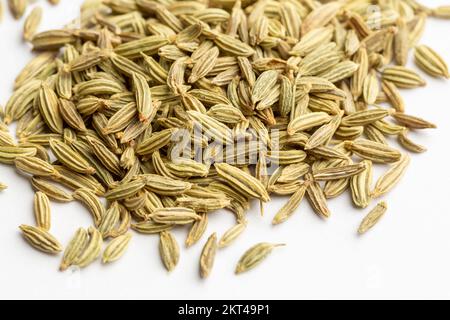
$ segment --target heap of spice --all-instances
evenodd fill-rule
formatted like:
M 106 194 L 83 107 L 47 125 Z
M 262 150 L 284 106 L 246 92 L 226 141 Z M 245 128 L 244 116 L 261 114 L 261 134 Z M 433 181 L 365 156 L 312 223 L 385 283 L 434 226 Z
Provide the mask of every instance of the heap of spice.
M 289 200 L 273 218 L 273 224 L 281 224 L 292 216 L 305 197 L 317 215 L 325 219 L 331 215 L 326 201 L 349 191 L 355 207 L 366 208 L 376 199 L 390 191 L 399 181 L 410 161 L 409 153 L 421 153 L 427 149 L 410 139 L 409 131 L 436 127 L 433 123 L 407 113 L 400 91 L 425 86 L 425 78 L 405 65 L 412 50 L 417 67 L 432 77 L 449 78 L 447 63 L 432 49 L 419 43 L 428 17 L 450 18 L 450 7 L 428 8 L 413 0 L 357 0 L 335 1 L 291 0 L 214 0 L 208 1 L 90 0 L 81 5 L 81 18 L 63 29 L 34 34 L 41 11 L 33 11 L 26 24 L 24 38 L 30 41 L 37 55 L 16 77 L 13 96 L 7 101 L 0 126 L 0 162 L 12 165 L 29 177 L 34 190 L 36 226 L 21 225 L 23 236 L 38 250 L 54 254 L 64 251 L 60 270 L 74 266 L 85 267 L 101 256 L 103 263 L 112 263 L 123 255 L 132 239 L 131 232 L 159 236 L 161 260 L 168 271 L 174 270 L 179 260 L 180 247 L 171 230 L 188 225 L 187 248 L 204 239 L 210 213 L 222 209 L 233 212 L 237 223 L 220 238 L 214 233 L 205 240 L 199 263 L 201 277 L 211 274 L 216 254 L 236 240 L 247 228 L 246 212 L 255 198 L 262 206 L 273 195 L 290 196 Z M 65 249 L 51 233 L 51 201 L 65 202 L 80 201 L 92 215 L 93 227 L 78 229 Z M 245 272 L 260 263 L 278 244 L 260 243 L 248 250 L 238 262 L 235 273 Z M 386 202 L 379 202 L 365 218 L 357 231 L 361 235 L 374 226 L 387 210 Z M 15 16 L 20 16 L 27 1 L 8 1 Z M 386 166 L 385 173 L 373 184 L 371 168 L 375 165 Z M 17 122 L 16 142 L 7 130 L 10 122 Z M 389 137 L 396 137 L 402 150 L 388 145 Z M 57 159 L 51 162 L 49 152 Z

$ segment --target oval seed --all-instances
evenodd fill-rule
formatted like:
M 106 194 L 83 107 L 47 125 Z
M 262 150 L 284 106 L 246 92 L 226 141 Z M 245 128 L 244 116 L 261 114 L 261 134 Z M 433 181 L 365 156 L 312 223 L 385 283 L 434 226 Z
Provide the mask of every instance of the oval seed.
M 168 231 L 164 231 L 160 233 L 160 237 L 159 250 L 162 261 L 164 265 L 169 272 L 175 268 L 178 263 L 179 259 L 179 247 L 177 242 L 174 236 Z
M 358 234 L 362 235 L 363 234 L 365 233 L 375 225 L 381 218 L 385 213 L 387 209 L 387 204 L 384 202 L 380 202 L 369 213 L 363 220 L 360 225 L 358 229 Z
M 36 192 L 34 198 L 34 212 L 36 223 L 37 226 L 42 229 L 46 231 L 50 231 L 51 222 L 50 203 L 49 199 L 44 193 L 40 192 Z
M 87 189 L 79 189 L 74 192 L 73 197 L 81 202 L 85 205 L 92 215 L 96 226 L 99 226 L 102 220 L 105 215 L 105 209 L 99 199 L 91 190 Z
M 69 202 L 73 200 L 73 199 L 72 195 L 57 187 L 51 183 L 50 182 L 38 177 L 33 177 L 31 180 L 32 185 L 35 191 L 39 191 L 44 193 L 51 199 L 55 201 L 64 202 Z
M 131 233 L 127 233 L 127 234 L 122 235 L 112 240 L 105 249 L 103 253 L 102 262 L 104 264 L 110 263 L 118 260 L 125 252 L 129 245 L 129 243 L 132 237 Z
M 101 233 L 94 227 L 90 227 L 88 230 L 89 236 L 89 240 L 87 244 L 83 250 L 80 254 L 75 260 L 73 264 L 79 266 L 80 268 L 84 268 L 95 260 L 100 254 L 103 242 Z
M 404 174 L 410 162 L 410 158 L 407 154 L 403 154 L 401 159 L 396 163 L 392 165 L 390 169 L 379 178 L 371 195 L 374 198 L 380 197 L 380 196 L 385 194 L 391 190 L 399 182 L 401 178 Z
M 108 209 L 105 214 L 100 224 L 98 229 L 104 238 L 108 237 L 118 222 L 120 217 L 120 210 L 119 203 L 117 202 L 113 202 Z
M 420 45 L 415 48 L 415 61 L 418 66 L 424 71 L 429 74 L 436 77 L 441 77 L 448 78 L 450 77 L 447 63 L 446 63 L 442 57 L 429 47 L 424 45 Z
M 87 244 L 89 239 L 88 233 L 84 228 L 79 228 L 74 235 L 67 246 L 64 252 L 63 258 L 60 265 L 60 271 L 64 271 L 74 263 L 76 259 L 81 253 Z
M 57 159 L 67 167 L 72 170 L 79 173 L 91 174 L 95 174 L 95 169 L 81 156 L 71 147 L 63 142 L 55 139 L 50 139 L 50 147 L 53 153 Z
M 246 222 L 242 223 L 239 223 L 234 226 L 225 232 L 221 239 L 220 239 L 218 244 L 218 248 L 223 248 L 228 246 L 238 238 L 245 230 L 247 226 Z
M 240 259 L 236 267 L 235 272 L 236 274 L 240 274 L 244 272 L 248 271 L 252 269 L 259 264 L 271 253 L 273 249 L 277 247 L 284 246 L 284 244 L 260 243 L 247 250 L 244 254 Z
M 305 182 L 300 187 L 291 197 L 288 201 L 278 212 L 275 216 L 272 221 L 272 224 L 275 225 L 279 224 L 287 220 L 296 211 L 304 197 L 305 194 L 308 186 Z
M 206 243 L 202 250 L 202 252 L 200 258 L 200 274 L 202 278 L 205 278 L 209 276 L 213 267 L 216 253 L 218 245 L 217 244 L 217 237 L 216 233 L 213 233 L 209 238 Z
M 201 218 L 201 219 L 194 222 L 190 230 L 185 242 L 186 247 L 190 247 L 196 243 L 198 242 L 205 232 L 208 224 L 208 215 L 205 213 L 201 213 L 199 214 Z
M 24 173 L 30 174 L 43 177 L 51 177 L 56 179 L 60 179 L 60 174 L 55 168 L 55 167 L 47 162 L 36 157 L 31 157 L 18 157 L 13 161 L 17 169 Z
M 56 238 L 46 231 L 40 228 L 25 225 L 21 225 L 20 228 L 24 237 L 28 242 L 32 246 L 38 250 L 45 252 L 45 253 L 56 254 L 62 251 L 62 247 Z

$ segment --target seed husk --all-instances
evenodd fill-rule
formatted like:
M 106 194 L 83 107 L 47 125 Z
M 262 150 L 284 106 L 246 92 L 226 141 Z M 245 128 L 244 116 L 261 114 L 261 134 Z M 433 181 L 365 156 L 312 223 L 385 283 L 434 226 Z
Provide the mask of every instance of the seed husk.
M 378 80 L 376 74 L 374 70 L 372 70 L 365 79 L 364 81 L 363 88 L 363 93 L 364 99 L 367 104 L 373 104 L 376 102 L 379 92 L 380 88 Z
M 62 30 L 54 29 L 55 30 L 50 30 L 42 32 L 35 34 L 31 40 L 32 45 L 34 50 L 41 51 L 45 51 L 47 50 L 52 51 L 56 51 L 65 45 L 73 44 L 77 39 L 73 30 L 65 30 L 67 29 Z
M 305 146 L 305 150 L 310 150 L 320 146 L 324 144 L 331 139 L 334 134 L 338 128 L 341 122 L 342 116 L 342 112 L 341 114 L 334 116 L 332 120 L 329 123 L 322 126 L 317 130 L 311 136 Z

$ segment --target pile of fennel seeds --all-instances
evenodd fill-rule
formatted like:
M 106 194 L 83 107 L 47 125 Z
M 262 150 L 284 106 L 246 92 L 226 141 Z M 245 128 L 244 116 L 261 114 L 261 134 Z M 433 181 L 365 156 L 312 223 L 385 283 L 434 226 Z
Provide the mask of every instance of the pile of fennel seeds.
M 31 42 L 38 54 L 16 78 L 13 94 L 5 107 L 0 136 L 0 162 L 15 165 L 19 171 L 30 176 L 32 186 L 36 190 L 34 210 L 36 226 L 21 225 L 20 229 L 31 245 L 44 252 L 58 254 L 64 248 L 51 233 L 50 201 L 81 201 L 93 216 L 93 227 L 79 229 L 65 248 L 60 268 L 64 270 L 73 265 L 85 267 L 101 256 L 104 263 L 114 262 L 123 255 L 131 239 L 131 229 L 139 233 L 159 235 L 161 259 L 168 270 L 175 268 L 179 259 L 179 244 L 170 231 L 181 224 L 191 226 L 185 242 L 188 248 L 200 241 L 207 227 L 208 213 L 225 208 L 236 215 L 236 225 L 219 238 L 214 233 L 205 240 L 200 260 L 200 273 L 203 278 L 211 273 L 216 252 L 236 240 L 246 227 L 246 213 L 253 198 L 268 203 L 271 194 L 290 196 L 288 201 L 272 220 L 276 225 L 289 219 L 305 197 L 318 215 L 324 218 L 331 216 L 326 200 L 350 191 L 355 206 L 365 208 L 396 185 L 408 166 L 410 152 L 422 153 L 426 149 L 410 139 L 408 131 L 436 127 L 432 123 L 407 113 L 400 91 L 426 85 L 419 73 L 404 66 L 412 50 L 417 67 L 433 77 L 449 78 L 447 65 L 435 51 L 419 42 L 427 17 L 450 18 L 450 7 L 428 8 L 413 0 L 297 1 L 191 1 L 108 0 L 85 2 L 81 8 L 80 27 L 46 31 L 32 37 Z M 178 163 L 171 158 L 174 134 L 185 129 L 193 135 L 196 127 L 208 131 L 210 140 L 202 138 L 191 158 Z M 263 260 L 278 244 L 260 243 L 249 249 L 238 262 L 235 273 L 247 271 Z M 244 159 L 257 158 L 257 162 L 235 163 L 242 154 L 220 157 L 209 149 L 211 140 L 229 146 L 243 137 L 250 143 L 243 153 Z M 378 202 L 363 220 L 358 230 L 361 234 L 372 228 L 387 210 L 386 202 Z M 376 182 L 372 183 L 372 165 L 383 165 L 386 171 Z M 6 125 L 16 120 L 18 145 L 9 134 Z M 196 153 L 209 154 L 207 163 L 195 162 Z M 389 137 L 396 137 L 403 150 L 388 145 Z M 274 163 L 280 167 L 269 175 L 268 167 Z M 109 205 L 104 206 L 98 197 L 105 197 Z M 264 141 L 264 149 L 251 142 Z M 49 161 L 49 149 L 57 160 Z

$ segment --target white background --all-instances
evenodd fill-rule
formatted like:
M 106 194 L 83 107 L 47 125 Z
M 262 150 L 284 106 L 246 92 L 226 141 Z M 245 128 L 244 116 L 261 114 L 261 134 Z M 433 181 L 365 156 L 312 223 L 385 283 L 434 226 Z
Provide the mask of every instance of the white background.
M 332 217 L 324 222 L 313 213 L 306 201 L 287 223 L 273 228 L 270 223 L 273 216 L 286 200 L 276 197 L 266 208 L 266 217 L 260 218 L 256 202 L 248 215 L 249 227 L 242 237 L 230 247 L 219 252 L 211 276 L 204 281 L 198 277 L 198 258 L 205 239 L 189 250 L 182 249 L 180 263 L 172 273 L 168 274 L 161 264 L 158 252 L 158 237 L 135 235 L 128 251 L 120 261 L 104 267 L 98 261 L 80 272 L 58 272 L 60 257 L 47 256 L 30 248 L 22 238 L 17 227 L 23 223 L 33 224 L 32 203 L 33 193 L 28 181 L 8 166 L 0 166 L 0 181 L 9 184 L 9 189 L 0 194 L 0 298 L 53 298 L 196 299 L 244 298 L 249 299 L 384 298 L 450 298 L 450 115 L 450 83 L 425 76 L 428 87 L 404 92 L 408 113 L 421 116 L 437 124 L 438 130 L 423 131 L 413 135 L 414 139 L 430 148 L 426 154 L 412 156 L 412 162 L 408 172 L 400 184 L 387 198 L 389 208 L 386 215 L 375 228 L 361 238 L 356 235 L 356 229 L 367 210 L 359 210 L 352 207 L 348 193 L 330 202 Z M 9 97 L 15 76 L 31 57 L 30 48 L 20 38 L 23 21 L 14 21 L 6 11 L 4 21 L 0 25 L 0 103 L 4 105 Z M 52 204 L 52 233 L 65 245 L 78 227 L 91 225 L 91 217 L 85 208 L 76 202 L 69 204 Z M 264 263 L 249 273 L 235 277 L 233 271 L 237 260 L 247 248 L 261 241 L 288 243 L 286 247 L 277 249 Z M 450 21 L 429 19 L 422 43 L 430 45 L 450 62 Z M 39 1 L 45 8 L 42 30 L 59 27 L 76 17 L 81 0 L 62 0 L 59 6 L 51 7 L 44 1 Z M 234 223 L 233 217 L 228 211 L 211 215 L 207 235 L 215 231 L 220 235 Z M 175 234 L 179 242 L 183 244 L 187 231 L 183 229 Z M 449 1 L 421 1 L 430 5 L 444 4 Z

